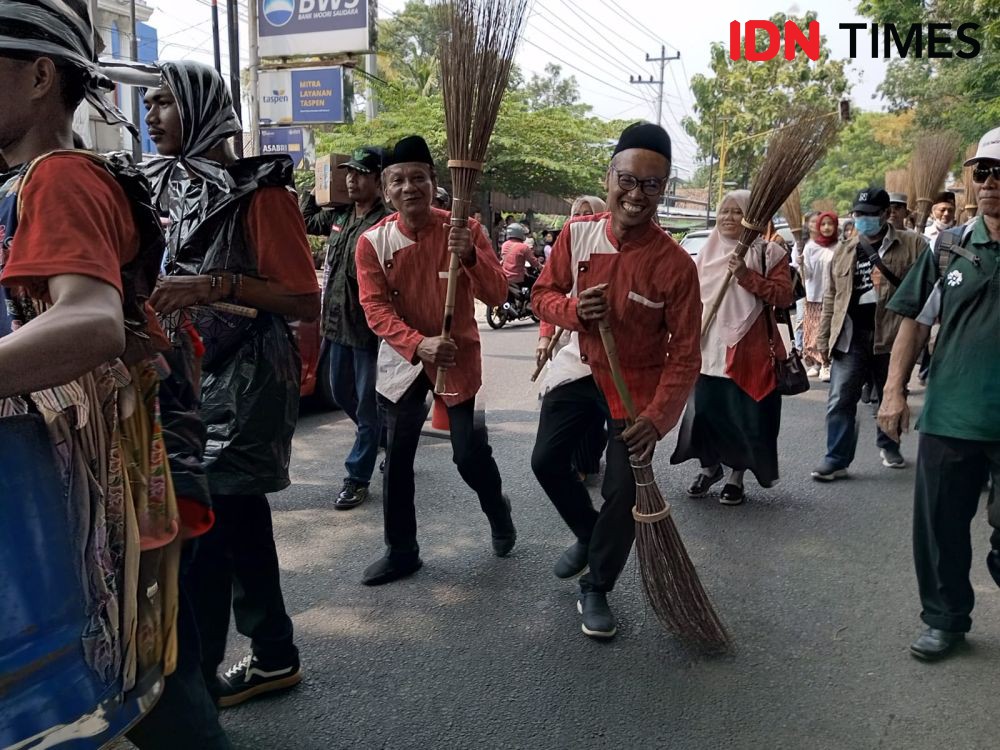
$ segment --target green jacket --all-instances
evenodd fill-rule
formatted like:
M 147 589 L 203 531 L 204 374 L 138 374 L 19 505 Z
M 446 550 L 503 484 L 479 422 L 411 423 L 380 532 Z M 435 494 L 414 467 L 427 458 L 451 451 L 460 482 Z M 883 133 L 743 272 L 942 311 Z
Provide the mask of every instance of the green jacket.
M 858 241 L 857 237 L 838 246 L 829 267 L 821 321 L 816 345 L 819 350 L 831 354 L 844 330 L 854 287 L 854 274 Z M 908 230 L 895 230 L 890 224 L 884 243 L 886 249 L 882 256 L 885 265 L 900 279 L 904 278 L 919 257 L 928 247 L 926 238 Z M 885 278 L 877 291 L 873 354 L 889 354 L 901 322 L 900 316 L 887 309 L 887 304 L 896 289 Z
M 356 218 L 353 206 L 337 210 L 324 210 L 317 205 L 313 196 L 309 194 L 300 202 L 307 229 L 310 234 L 328 237 L 324 276 L 322 332 L 332 342 L 356 348 L 375 349 L 378 345 L 378 339 L 369 327 L 360 303 L 355 258 L 356 245 L 358 237 L 390 213 L 380 200 L 364 217 Z

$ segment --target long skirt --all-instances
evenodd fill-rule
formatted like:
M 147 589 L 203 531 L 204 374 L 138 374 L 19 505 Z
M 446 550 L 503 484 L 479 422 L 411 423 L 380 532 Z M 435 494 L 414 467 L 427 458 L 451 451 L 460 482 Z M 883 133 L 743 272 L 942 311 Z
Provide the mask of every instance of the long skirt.
M 737 471 L 751 471 L 761 486 L 767 488 L 776 484 L 779 479 L 777 445 L 781 414 L 781 396 L 775 390 L 758 403 L 728 378 L 701 375 L 687 406 L 680 428 L 677 447 L 671 459 L 673 465 L 697 458 L 703 468 L 721 464 Z
M 822 353 L 816 346 L 822 315 L 823 304 L 819 302 L 807 302 L 805 304 L 804 323 L 803 321 L 804 344 L 803 356 L 807 366 L 818 366 L 822 364 L 824 358 Z

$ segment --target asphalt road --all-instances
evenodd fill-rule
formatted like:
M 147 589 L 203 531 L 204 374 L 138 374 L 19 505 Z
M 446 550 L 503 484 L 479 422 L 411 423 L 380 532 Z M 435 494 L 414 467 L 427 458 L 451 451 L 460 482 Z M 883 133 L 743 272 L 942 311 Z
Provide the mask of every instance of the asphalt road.
M 225 711 L 223 723 L 241 750 L 326 750 L 334 748 L 831 748 L 988 748 L 996 745 L 996 677 L 1000 663 L 1000 597 L 983 564 L 989 533 L 983 513 L 975 523 L 976 622 L 968 650 L 948 662 L 928 666 L 909 657 L 906 648 L 919 629 L 916 587 L 910 557 L 912 470 L 882 469 L 874 444 L 874 421 L 863 411 L 861 446 L 851 479 L 831 485 L 816 484 L 808 474 L 824 453 L 825 385 L 785 402 L 781 438 L 782 482 L 767 492 L 748 482 L 748 504 L 724 508 L 714 496 L 695 502 L 682 495 L 696 467 L 669 467 L 673 435 L 658 450 L 654 468 L 699 572 L 735 638 L 738 650 L 730 657 L 707 659 L 691 654 L 661 629 L 643 600 L 633 555 L 610 601 L 621 625 L 613 643 L 596 643 L 581 634 L 573 584 L 554 579 L 550 567 L 571 538 L 531 475 L 529 460 L 536 429 L 538 400 L 529 379 L 536 328 L 522 324 L 500 331 L 483 328 L 486 413 L 495 454 L 513 504 L 520 540 L 513 556 L 499 561 L 490 552 L 488 524 L 451 463 L 448 442 L 424 437 L 416 463 L 420 539 L 425 568 L 409 580 L 373 589 L 360 585 L 362 569 L 382 553 L 381 506 L 376 500 L 346 513 L 331 509 L 354 428 L 340 413 L 304 413 L 296 437 L 292 488 L 271 498 L 285 594 L 295 625 L 306 677 L 297 690 Z M 229 647 L 234 660 L 243 654 L 247 642 L 237 635 Z M 904 456 L 915 458 L 915 440 L 904 442 Z

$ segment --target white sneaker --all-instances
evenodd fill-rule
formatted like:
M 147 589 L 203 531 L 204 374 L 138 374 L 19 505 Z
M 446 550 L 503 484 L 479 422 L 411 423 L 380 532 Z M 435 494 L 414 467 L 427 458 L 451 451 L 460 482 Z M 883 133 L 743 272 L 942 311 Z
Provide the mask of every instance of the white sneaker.
M 813 366 L 807 370 L 807 377 L 814 378 L 819 377 L 821 371 L 819 366 Z
M 820 371 L 819 376 L 820 381 L 828 384 L 831 380 L 831 370 L 829 366 L 823 366 Z

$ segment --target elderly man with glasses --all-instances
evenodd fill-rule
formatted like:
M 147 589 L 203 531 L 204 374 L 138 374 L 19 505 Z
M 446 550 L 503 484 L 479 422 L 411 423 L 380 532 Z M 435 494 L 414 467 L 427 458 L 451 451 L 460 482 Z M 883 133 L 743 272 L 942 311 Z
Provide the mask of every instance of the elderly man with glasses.
M 555 565 L 555 576 L 569 580 L 583 573 L 577 606 L 585 635 L 596 638 L 612 638 L 617 625 L 606 600 L 627 560 L 634 538 L 633 508 L 637 492 L 629 460 L 649 464 L 657 442 L 676 425 L 700 369 L 701 299 L 694 261 L 657 225 L 656 211 L 670 174 L 671 149 L 668 134 L 656 124 L 636 123 L 622 133 L 607 174 L 608 212 L 573 219 L 564 227 L 533 290 L 532 307 L 542 319 L 572 332 L 570 343 L 555 355 L 547 378 L 531 468 L 576 539 Z M 602 509 L 595 511 L 586 487 L 571 468 L 571 457 L 582 431 L 600 416 L 610 421 Z M 598 330 L 602 318 L 609 322 L 616 338 L 619 358 L 639 416 L 631 426 L 614 384 Z
M 1000 505 L 993 496 L 1000 485 L 1000 402 L 1000 319 L 997 314 L 997 279 L 1000 274 L 1000 131 L 998 127 L 982 137 L 975 155 L 965 163 L 974 168 L 973 176 L 979 215 L 967 225 L 942 232 L 903 282 L 888 307 L 905 318 L 894 345 L 879 420 L 882 429 L 894 438 L 910 426 L 905 385 L 935 321 L 941 325 L 931 362 L 924 407 L 917 426 L 920 432 L 915 485 L 913 539 L 915 563 L 925 629 L 910 648 L 911 655 L 927 661 L 946 657 L 962 644 L 970 628 L 974 595 L 969 576 L 972 560 L 971 527 L 987 477 L 993 479 L 988 508 L 993 531 L 986 566 L 1000 586 Z

